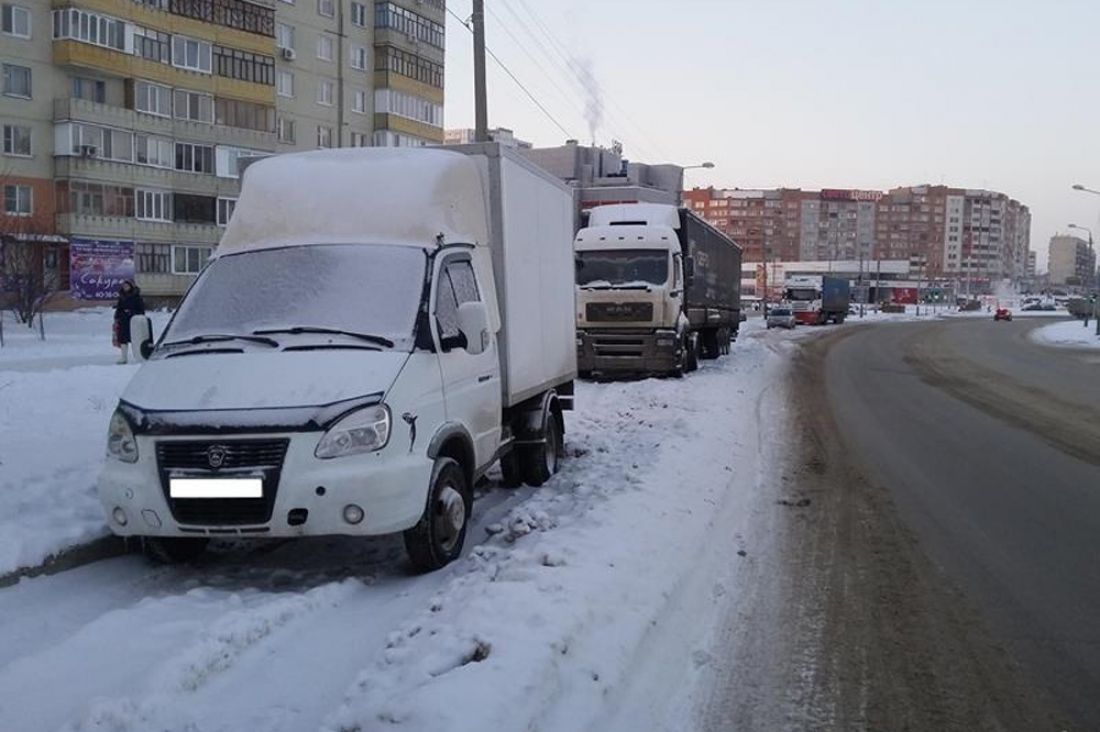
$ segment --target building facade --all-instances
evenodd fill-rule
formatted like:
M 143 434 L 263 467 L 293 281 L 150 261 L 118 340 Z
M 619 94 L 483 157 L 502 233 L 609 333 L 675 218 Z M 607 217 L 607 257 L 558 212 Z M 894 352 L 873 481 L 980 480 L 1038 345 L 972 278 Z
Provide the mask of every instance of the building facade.
M 1066 285 L 1091 286 L 1096 267 L 1096 256 L 1086 240 L 1074 235 L 1056 235 L 1050 238 L 1048 271 L 1049 281 L 1051 285 Z
M 1026 275 L 1030 235 L 1030 214 L 1027 207 L 1001 193 L 936 186 L 898 187 L 887 192 L 844 189 L 806 191 L 799 189 L 694 189 L 683 192 L 683 202 L 738 241 L 744 249 L 746 261 L 863 259 L 910 260 L 917 271 L 928 276 L 967 277 L 978 282 L 1004 278 L 1019 279 Z
M 507 128 L 498 127 L 488 130 L 489 138 L 493 141 L 510 148 L 526 150 L 533 147 L 532 143 L 516 138 L 514 132 Z M 469 144 L 475 142 L 476 131 L 471 128 L 447 129 L 444 134 L 444 143 L 448 145 Z
M 4 139 L 0 168 L 5 200 L 0 230 L 10 240 L 46 242 L 41 252 L 43 275 L 63 291 L 71 284 L 77 297 L 102 297 L 111 281 L 134 275 L 148 296 L 178 298 L 210 255 L 233 211 L 239 191 L 239 161 L 284 152 L 337 146 L 430 144 L 443 141 L 443 0 L 376 2 L 339 0 L 16 0 L 0 3 L 3 21 L 0 48 L 3 77 L 0 113 Z

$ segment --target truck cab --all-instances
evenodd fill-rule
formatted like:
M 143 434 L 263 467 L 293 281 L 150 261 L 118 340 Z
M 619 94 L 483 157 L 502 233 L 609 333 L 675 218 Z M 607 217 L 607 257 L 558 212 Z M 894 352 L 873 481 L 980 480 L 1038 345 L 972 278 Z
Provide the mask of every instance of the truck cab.
M 580 230 L 574 242 L 576 265 L 578 349 L 578 367 L 581 372 L 618 372 L 634 369 L 639 371 L 680 372 L 688 368 L 687 353 L 694 348 L 694 341 L 689 343 L 683 308 L 685 265 L 675 230 L 668 226 L 639 223 L 624 223 L 593 226 Z

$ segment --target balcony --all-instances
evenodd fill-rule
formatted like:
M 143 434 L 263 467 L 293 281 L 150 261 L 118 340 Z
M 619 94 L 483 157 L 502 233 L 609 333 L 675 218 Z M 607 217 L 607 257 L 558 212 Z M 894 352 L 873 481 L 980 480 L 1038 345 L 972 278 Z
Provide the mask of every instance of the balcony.
M 75 214 L 56 215 L 57 232 L 65 235 L 95 238 L 128 240 L 157 243 L 205 244 L 216 245 L 225 229 L 212 224 L 200 224 L 145 221 L 130 217 Z
M 159 135 L 182 141 L 227 145 L 252 149 L 274 151 L 276 144 L 275 133 L 158 116 L 75 98 L 60 98 L 54 100 L 53 122 L 75 121 L 103 125 L 134 132 Z
M 162 189 L 176 192 L 215 197 L 236 197 L 239 193 L 239 179 L 222 178 L 209 174 L 189 173 L 175 170 L 125 162 L 73 156 L 54 156 L 54 178 L 61 180 L 71 178 L 121 186 Z

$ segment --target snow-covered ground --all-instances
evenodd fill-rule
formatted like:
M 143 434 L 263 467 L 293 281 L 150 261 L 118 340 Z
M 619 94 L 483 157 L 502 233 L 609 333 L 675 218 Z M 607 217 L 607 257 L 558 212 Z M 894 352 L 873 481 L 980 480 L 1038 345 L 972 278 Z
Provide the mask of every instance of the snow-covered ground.
M 540 489 L 485 486 L 477 502 L 465 557 L 440 572 L 411 577 L 398 539 L 333 539 L 223 547 L 195 567 L 155 568 L 133 556 L 99 562 L 52 576 L 24 580 L 0 592 L 0 728 L 18 730 L 368 730 L 394 726 L 407 730 L 691 729 L 697 685 L 709 664 L 706 641 L 722 609 L 740 592 L 738 568 L 753 560 L 742 552 L 769 541 L 760 514 L 775 509 L 766 485 L 783 446 L 784 377 L 796 341 L 828 328 L 765 334 L 753 318 L 730 355 L 683 379 L 578 385 L 577 411 L 566 417 L 568 460 L 560 474 Z M 0 367 L 3 476 L 0 480 L 0 537 L 14 537 L 0 561 L 19 565 L 104 530 L 92 490 L 110 410 L 133 367 L 81 366 L 49 371 L 15 371 L 4 366 L 51 358 L 48 346 L 24 359 L 6 353 Z M 74 333 L 72 349 L 92 348 Z
M 1064 320 L 1032 330 L 1030 336 L 1035 342 L 1045 345 L 1064 347 L 1070 347 L 1100 350 L 1100 336 L 1096 336 L 1095 321 L 1090 319 L 1087 326 L 1080 320 Z

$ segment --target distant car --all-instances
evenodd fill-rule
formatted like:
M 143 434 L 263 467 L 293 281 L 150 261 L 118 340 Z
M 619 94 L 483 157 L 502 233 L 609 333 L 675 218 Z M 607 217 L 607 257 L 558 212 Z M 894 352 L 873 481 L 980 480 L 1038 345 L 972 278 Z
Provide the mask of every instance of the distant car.
M 778 306 L 774 306 L 768 310 L 766 324 L 767 330 L 776 327 L 781 327 L 789 329 L 795 328 L 796 324 L 796 320 L 793 312 L 790 307 Z
M 1012 321 L 1012 315 L 1010 310 L 1006 308 L 997 308 L 994 315 L 994 321 L 1000 321 L 1002 320 L 1007 321 Z

